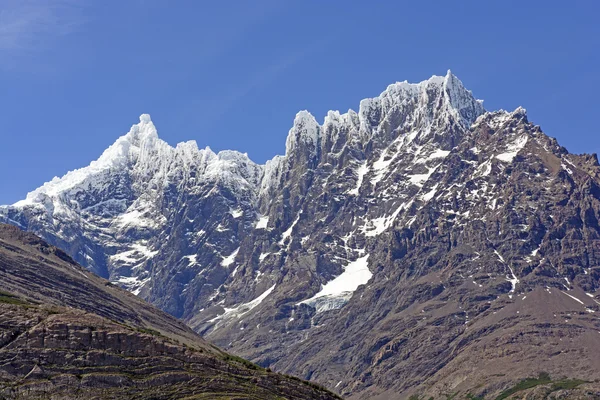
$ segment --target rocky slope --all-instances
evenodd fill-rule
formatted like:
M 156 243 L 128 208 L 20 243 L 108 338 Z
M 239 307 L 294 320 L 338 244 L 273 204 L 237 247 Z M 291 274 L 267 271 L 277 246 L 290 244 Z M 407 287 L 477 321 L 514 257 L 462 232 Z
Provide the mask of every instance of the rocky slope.
M 337 397 L 314 385 L 266 371 L 244 360 L 229 355 L 208 344 L 180 322 L 121 289 L 115 287 L 76 264 L 63 251 L 48 245 L 33 234 L 23 232 L 14 227 L 0 224 L 0 398 L 104 399 L 108 398 L 169 399 L 191 398 L 256 399 L 333 399 Z
M 213 342 L 267 366 L 318 381 L 343 394 L 360 398 L 402 398 L 414 394 L 439 397 L 449 394 L 497 396 L 523 378 L 547 371 L 552 377 L 597 380 L 598 303 L 599 259 L 600 166 L 595 155 L 572 155 L 528 121 L 525 110 L 488 112 L 451 72 L 416 84 L 395 83 L 375 98 L 362 100 L 358 112 L 329 112 L 321 125 L 306 110 L 297 114 L 286 142 L 286 154 L 258 166 L 238 152 L 213 153 L 187 142 L 174 148 L 159 139 L 148 115 L 88 167 L 49 182 L 13 206 L 0 208 L 0 219 L 38 233 L 85 265 L 182 319 Z

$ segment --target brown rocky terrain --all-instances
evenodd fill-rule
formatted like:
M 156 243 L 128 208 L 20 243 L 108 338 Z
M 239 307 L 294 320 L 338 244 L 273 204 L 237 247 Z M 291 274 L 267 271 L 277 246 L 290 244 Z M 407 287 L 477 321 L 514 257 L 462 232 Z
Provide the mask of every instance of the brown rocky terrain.
M 315 385 L 268 371 L 242 359 L 227 354 L 210 345 L 180 322 L 125 291 L 96 276 L 75 263 L 61 250 L 47 244 L 33 234 L 23 232 L 12 226 L 0 225 L 0 398 L 5 399 L 294 399 L 334 399 L 338 397 Z
M 534 398 L 594 398 L 598 394 L 600 329 L 600 167 L 596 155 L 572 155 L 528 119 L 525 109 L 488 112 L 451 72 L 416 84 L 396 82 L 376 97 L 361 101 L 357 112 L 329 112 L 321 124 L 307 111 L 298 112 L 286 139 L 286 153 L 258 166 L 243 154 L 227 150 L 217 154 L 188 142 L 172 147 L 160 140 L 147 114 L 94 163 L 41 186 L 15 205 L 0 207 L 0 219 L 38 234 L 89 268 L 180 319 L 212 343 L 269 368 L 318 382 L 346 397 L 359 399 Z
M 393 228 L 378 235 L 376 241 L 365 245 L 373 278 L 340 309 L 314 314 L 309 307 L 294 310 L 292 325 L 302 327 L 298 334 L 289 329 L 285 339 L 293 346 L 278 355 L 278 348 L 258 338 L 237 344 L 238 352 L 254 359 L 275 360 L 275 368 L 327 383 L 350 398 L 404 398 L 414 394 L 437 398 L 472 395 L 493 399 L 521 380 L 547 371 L 552 377 L 578 379 L 592 383 L 600 378 L 599 258 L 600 168 L 596 156 L 570 154 L 526 119 L 523 109 L 512 113 L 494 113 L 481 117 L 461 144 L 452 149 L 420 192 L 433 193 L 426 203 L 418 194 L 413 203 L 397 216 Z M 503 159 L 508 145 L 520 140 L 523 145 L 509 160 Z M 390 180 L 401 180 L 405 171 L 400 158 L 397 169 L 390 169 Z M 582 398 L 598 398 L 597 384 L 589 383 L 594 389 Z M 315 240 L 327 248 L 326 233 Z M 346 219 L 346 212 L 338 212 L 330 218 Z M 342 222 L 333 222 L 328 227 L 344 226 Z M 258 342 L 267 350 L 249 346 Z M 224 335 L 218 331 L 208 337 Z M 296 263 L 307 262 L 298 257 Z M 355 248 L 365 246 L 356 242 Z

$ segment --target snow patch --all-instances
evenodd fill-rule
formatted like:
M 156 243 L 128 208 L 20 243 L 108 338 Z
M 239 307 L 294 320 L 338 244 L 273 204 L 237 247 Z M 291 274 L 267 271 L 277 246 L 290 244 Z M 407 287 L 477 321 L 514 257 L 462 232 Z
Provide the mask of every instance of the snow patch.
M 505 262 L 504 258 L 495 250 L 494 251 L 495 253 L 502 263 L 504 263 L 508 268 L 510 272 L 510 275 L 507 275 L 506 278 L 511 284 L 512 286 L 510 292 L 509 297 L 512 298 L 512 293 L 514 293 L 516 286 L 520 281 L 516 276 L 513 269 L 512 268 L 509 264 Z
M 438 165 L 432 168 L 428 168 L 428 172 L 424 174 L 420 174 L 408 175 L 410 182 L 418 186 L 422 186 L 437 169 L 440 166 Z
M 268 224 L 269 218 L 269 216 L 262 216 L 258 221 L 255 227 L 255 229 L 266 229 Z
M 561 167 L 566 170 L 569 175 L 573 175 L 573 171 L 563 163 L 561 163 Z
M 131 226 L 142 227 L 155 227 L 156 223 L 152 219 L 144 217 L 144 215 L 138 210 L 132 210 L 122 214 L 116 218 L 115 222 L 118 226 L 122 228 Z
M 491 173 L 492 167 L 492 165 L 491 160 L 489 160 L 479 165 L 474 174 L 475 177 L 483 177 L 487 176 Z
M 367 222 L 365 225 L 360 228 L 363 233 L 368 237 L 373 237 L 379 235 L 388 229 L 393 223 L 399 213 L 404 209 L 408 207 L 407 203 L 403 203 L 396 209 L 392 215 L 388 216 L 379 217 Z
M 371 180 L 372 185 L 376 185 L 383 177 L 387 171 L 390 165 L 394 159 L 394 157 L 390 157 L 386 160 L 387 153 L 387 149 L 383 151 L 379 159 L 373 163 L 373 168 L 375 172 L 375 176 Z
M 358 196 L 360 187 L 361 187 L 363 182 L 364 176 L 368 173 L 369 169 L 367 165 L 365 160 L 363 163 L 361 163 L 356 172 L 357 176 L 357 180 L 356 187 L 353 189 L 347 191 L 347 194 Z
M 159 251 L 152 251 L 146 246 L 140 243 L 134 243 L 130 245 L 130 249 L 110 256 L 109 258 L 111 262 L 121 262 L 132 265 L 141 263 L 141 262 L 154 257 Z
M 291 236 L 293 229 L 299 220 L 301 212 L 303 211 L 300 211 L 296 218 L 288 229 L 284 232 L 282 234 L 281 240 L 279 241 L 279 245 L 282 246 L 283 246 L 286 239 Z
M 243 214 L 243 210 L 239 209 L 232 209 L 229 211 L 233 218 L 236 219 L 242 216 Z
M 233 308 L 224 308 L 225 313 L 214 318 L 207 322 L 214 322 L 220 319 L 224 319 L 237 318 L 241 317 L 249 312 L 255 308 L 263 302 L 273 291 L 276 285 L 276 283 L 262 294 L 250 302 L 241 304 Z
M 583 305 L 584 305 L 584 302 L 583 302 L 577 298 L 563 291 L 560 292 L 568 296 L 579 303 Z
M 351 295 L 359 286 L 367 283 L 371 279 L 372 274 L 368 267 L 368 263 L 369 253 L 364 256 L 359 258 L 345 266 L 343 273 L 323 286 L 319 292 L 312 297 L 297 304 L 306 304 L 317 309 L 317 311 L 326 311 L 319 307 L 319 300 L 323 300 L 339 298 L 343 298 L 344 302 L 348 300 Z
M 220 264 L 224 267 L 227 267 L 233 263 L 240 249 L 239 246 L 235 251 L 228 256 L 227 257 L 223 257 L 223 259 Z
M 450 152 L 450 151 L 443 150 L 439 149 L 436 149 L 434 152 L 427 157 L 427 160 L 430 160 L 439 158 L 443 158 L 447 157 Z
M 436 183 L 430 191 L 421 196 L 421 199 L 426 202 L 432 199 L 434 196 L 437 190 L 437 188 L 439 184 Z
M 138 295 L 143 287 L 149 282 L 151 278 L 149 277 L 142 280 L 138 277 L 118 277 L 118 279 L 111 281 L 118 284 L 135 295 Z
M 197 255 L 193 254 L 195 255 L 188 255 L 183 257 L 183 258 L 188 260 L 188 264 L 190 265 L 194 265 L 197 264 Z
M 528 138 L 526 136 L 522 136 L 512 143 L 506 147 L 507 152 L 499 154 L 494 157 L 505 162 L 511 162 L 520 150 L 524 147 L 527 142 Z

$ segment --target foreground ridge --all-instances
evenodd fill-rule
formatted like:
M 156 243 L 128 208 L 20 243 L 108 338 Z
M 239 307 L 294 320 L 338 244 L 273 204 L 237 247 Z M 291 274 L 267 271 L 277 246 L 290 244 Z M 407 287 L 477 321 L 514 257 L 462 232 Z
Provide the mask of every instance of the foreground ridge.
M 15 228 L 0 224 L 0 382 L 0 395 L 3 399 L 22 398 L 93 399 L 108 398 L 134 398 L 177 399 L 190 396 L 197 398 L 332 399 L 339 398 L 315 385 L 267 371 L 243 359 L 229 355 L 208 344 L 183 324 L 77 265 L 64 252 L 47 244 L 32 234 L 26 234 Z

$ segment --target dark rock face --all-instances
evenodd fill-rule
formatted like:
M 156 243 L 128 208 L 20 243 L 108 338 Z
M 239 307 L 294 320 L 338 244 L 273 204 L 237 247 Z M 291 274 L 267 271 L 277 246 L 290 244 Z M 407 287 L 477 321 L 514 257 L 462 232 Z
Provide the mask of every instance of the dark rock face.
M 0 223 L 0 398 L 5 399 L 173 399 L 188 398 L 333 399 L 338 397 L 314 385 L 267 371 L 242 359 L 228 355 L 211 346 L 180 322 L 121 289 L 115 287 L 76 264 L 60 250 L 31 235 Z
M 455 393 L 495 396 L 518 380 L 540 372 L 592 381 L 597 379 L 598 319 L 599 254 L 600 168 L 595 155 L 572 155 L 527 120 L 525 110 L 487 112 L 455 76 L 450 73 L 418 84 L 396 83 L 378 97 L 361 101 L 359 112 L 330 112 L 321 125 L 307 112 L 299 112 L 286 141 L 286 154 L 259 166 L 235 151 L 215 154 L 184 143 L 174 149 L 159 141 L 146 116 L 122 141 L 129 143 L 127 156 L 101 158 L 93 171 L 68 176 L 29 195 L 27 201 L 0 210 L 4 220 L 37 232 L 53 244 L 74 243 L 64 248 L 70 255 L 181 319 L 215 343 L 266 366 L 314 380 L 355 398 L 397 398 L 413 394 L 440 397 Z M 115 175 L 115 165 L 122 166 L 111 184 L 105 183 L 101 174 Z M 116 192 L 126 200 L 113 201 Z

